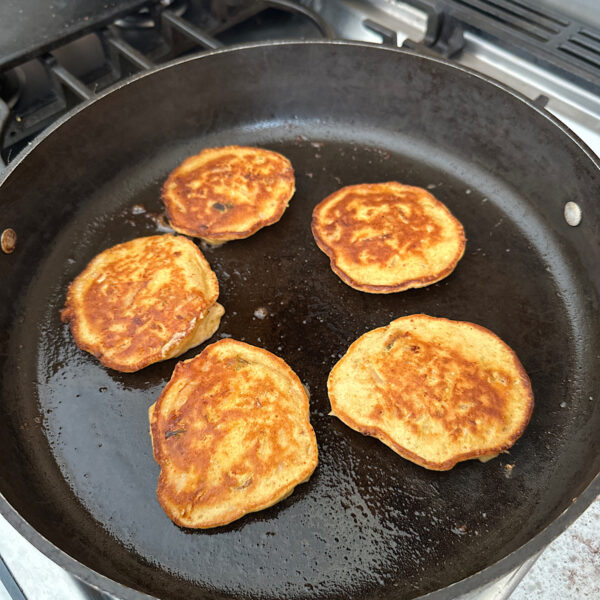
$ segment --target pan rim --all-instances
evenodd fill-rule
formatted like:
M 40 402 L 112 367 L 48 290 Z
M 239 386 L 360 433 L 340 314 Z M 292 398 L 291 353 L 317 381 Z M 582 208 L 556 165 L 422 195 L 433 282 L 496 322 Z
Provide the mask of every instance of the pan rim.
M 15 160 L 0 173 L 0 188 L 25 159 L 58 129 L 78 113 L 116 91 L 160 71 L 186 63 L 217 55 L 267 47 L 296 46 L 316 46 L 363 47 L 399 55 L 406 55 L 444 65 L 492 85 L 525 104 L 556 127 L 573 142 L 600 172 L 600 158 L 572 131 L 561 121 L 520 93 L 490 77 L 445 59 L 423 55 L 414 51 L 367 42 L 316 39 L 312 40 L 277 41 L 240 44 L 220 49 L 202 52 L 173 60 L 132 76 L 107 88 L 95 97 L 83 102 L 64 115 L 39 135 L 33 143 L 22 151 Z M 477 590 L 508 573 L 542 550 L 571 525 L 600 494 L 600 473 L 598 473 L 581 493 L 563 512 L 531 539 L 508 555 L 465 578 L 455 582 L 444 588 L 419 596 L 420 600 L 434 600 L 454 597 Z M 112 594 L 124 600 L 154 599 L 155 597 L 115 581 L 85 565 L 56 546 L 28 523 L 0 492 L 0 513 L 20 535 L 51 560 L 94 589 Z

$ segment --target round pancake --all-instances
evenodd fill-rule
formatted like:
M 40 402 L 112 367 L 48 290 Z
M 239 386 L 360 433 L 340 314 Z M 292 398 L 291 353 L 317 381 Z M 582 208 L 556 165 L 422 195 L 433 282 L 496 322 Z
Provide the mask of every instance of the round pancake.
M 211 244 L 219 244 L 230 240 L 246 238 L 262 228 L 280 220 L 295 190 L 294 170 L 288 159 L 275 152 L 254 147 L 229 146 L 208 149 L 188 158 L 169 175 L 162 189 L 162 197 L 170 224 L 178 232 L 202 239 Z
M 373 293 L 388 293 L 426 286 L 442 279 L 451 273 L 464 253 L 466 239 L 462 225 L 441 202 L 424 189 L 393 182 L 347 186 L 331 194 L 314 208 L 312 220 L 312 230 L 316 243 L 330 257 L 332 270 L 348 285 L 358 290 Z
M 209 528 L 227 524 L 248 513 L 269 507 L 290 495 L 297 484 L 308 480 L 317 465 L 318 455 L 315 435 L 309 420 L 309 401 L 305 390 L 297 376 L 284 361 L 267 351 L 232 339 L 224 339 L 208 346 L 196 358 L 178 363 L 171 379 L 149 413 L 154 456 L 161 468 L 157 491 L 158 500 L 168 517 L 178 525 L 191 528 Z
M 431 470 L 449 470 L 458 462 L 473 458 L 488 459 L 512 446 L 522 434 L 529 421 L 533 407 L 533 395 L 529 379 L 515 353 L 492 332 L 478 325 L 422 315 L 412 315 L 392 321 L 389 325 L 366 333 L 356 340 L 332 370 L 328 380 L 328 391 L 333 414 L 358 432 L 376 437 L 406 459 Z
M 119 371 L 130 372 L 136 371 L 152 363 L 178 356 L 211 336 L 216 330 L 224 310 L 216 301 L 219 293 L 218 280 L 199 248 L 189 239 L 173 235 L 158 235 L 131 240 L 108 249 L 95 257 L 69 287 L 66 303 L 61 315 L 64 322 L 68 322 L 77 345 L 98 358 L 103 365 Z

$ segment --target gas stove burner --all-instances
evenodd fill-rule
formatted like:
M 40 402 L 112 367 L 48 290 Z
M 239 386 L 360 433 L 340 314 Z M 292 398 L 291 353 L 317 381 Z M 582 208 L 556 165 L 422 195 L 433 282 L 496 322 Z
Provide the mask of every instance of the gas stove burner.
M 114 21 L 114 25 L 122 29 L 153 29 L 156 25 L 156 18 L 155 20 L 156 11 L 151 10 L 149 7 L 144 7 L 136 13 L 120 18 Z M 189 0 L 161 0 L 159 4 L 164 9 L 168 8 L 172 12 L 178 16 L 183 15 L 187 9 L 189 4 Z

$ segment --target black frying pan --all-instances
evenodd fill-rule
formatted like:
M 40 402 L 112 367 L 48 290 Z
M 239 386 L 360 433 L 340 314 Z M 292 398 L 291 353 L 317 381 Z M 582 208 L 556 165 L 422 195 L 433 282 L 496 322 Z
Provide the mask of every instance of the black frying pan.
M 141 598 L 143 593 L 162 598 L 409 598 L 428 594 L 445 599 L 475 588 L 510 570 L 549 542 L 583 511 L 599 491 L 600 371 L 599 268 L 600 172 L 595 158 L 563 125 L 519 96 L 481 76 L 434 59 L 366 44 L 317 42 L 259 45 L 215 52 L 162 67 L 90 102 L 48 133 L 9 169 L 0 188 L 0 230 L 10 226 L 19 234 L 15 253 L 0 256 L 1 405 L 0 410 L 0 510 L 31 543 L 84 581 L 125 599 Z M 269 349 L 286 360 L 311 390 L 311 418 L 319 441 L 320 463 L 313 477 L 280 504 L 213 531 L 179 529 L 165 517 L 154 496 L 158 473 L 148 435 L 147 410 L 171 375 L 176 359 L 130 374 L 112 372 L 76 347 L 59 317 L 68 284 L 94 255 L 115 243 L 165 230 L 158 190 L 167 175 L 183 158 L 207 146 L 257 144 L 286 154 L 296 168 L 297 192 L 281 221 L 245 240 L 204 251 L 219 278 L 226 313 L 215 339 L 226 334 Z M 536 402 L 531 424 L 511 451 L 485 465 L 473 460 L 444 473 L 428 471 L 400 458 L 380 442 L 354 432 L 329 415 L 325 378 L 355 337 L 394 318 L 417 312 L 471 321 L 490 328 L 514 348 L 532 379 Z M 466 254 L 451 277 L 427 288 L 388 295 L 361 294 L 340 282 L 311 238 L 310 218 L 313 205 L 342 185 L 389 180 L 430 188 L 464 224 L 468 239 Z M 567 225 L 562 213 L 566 201 L 578 202 L 584 217 L 578 228 Z M 269 316 L 259 320 L 254 311 L 265 306 Z

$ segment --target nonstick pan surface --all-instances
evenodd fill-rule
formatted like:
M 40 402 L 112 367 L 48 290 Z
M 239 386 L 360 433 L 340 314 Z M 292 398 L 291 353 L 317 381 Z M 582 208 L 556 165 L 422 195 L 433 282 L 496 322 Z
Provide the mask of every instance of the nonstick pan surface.
M 0 257 L 0 329 L 8 334 L 1 339 L 0 476 L 2 513 L 35 545 L 85 581 L 122 598 L 142 598 L 141 592 L 162 598 L 410 598 L 433 592 L 435 597 L 452 597 L 503 574 L 550 541 L 587 506 L 598 491 L 600 413 L 597 400 L 599 391 L 598 255 L 600 178 L 598 166 L 578 140 L 547 115 L 497 85 L 440 61 L 370 45 L 322 42 L 261 45 L 217 52 L 162 68 L 98 99 L 56 128 L 13 167 L 0 188 L 0 227 L 13 227 L 19 236 L 15 253 Z M 162 181 L 182 159 L 208 146 L 252 144 L 283 152 L 295 166 L 297 191 L 281 221 L 245 240 L 203 250 L 218 277 L 226 313 L 214 340 L 227 335 L 270 350 L 287 361 L 310 390 L 311 418 L 319 443 L 320 463 L 311 479 L 278 505 L 215 530 L 191 531 L 173 525 L 161 510 L 155 495 L 158 474 L 148 432 L 147 410 L 170 377 L 177 359 L 153 365 L 133 375 L 111 371 L 77 348 L 59 317 L 68 284 L 100 250 L 135 237 L 167 231 L 159 196 Z M 431 472 L 402 459 L 381 443 L 354 432 L 329 415 L 326 375 L 356 337 L 399 316 L 421 313 L 478 323 L 494 331 L 516 351 L 532 380 L 536 403 L 531 424 L 511 451 L 486 464 L 470 460 L 447 472 Z M 449 278 L 425 288 L 386 296 L 354 291 L 335 277 L 309 230 L 314 205 L 342 185 L 393 180 L 430 189 L 463 222 L 468 240 L 465 256 Z M 568 200 L 580 203 L 584 219 L 576 229 L 565 223 L 562 209 Z

